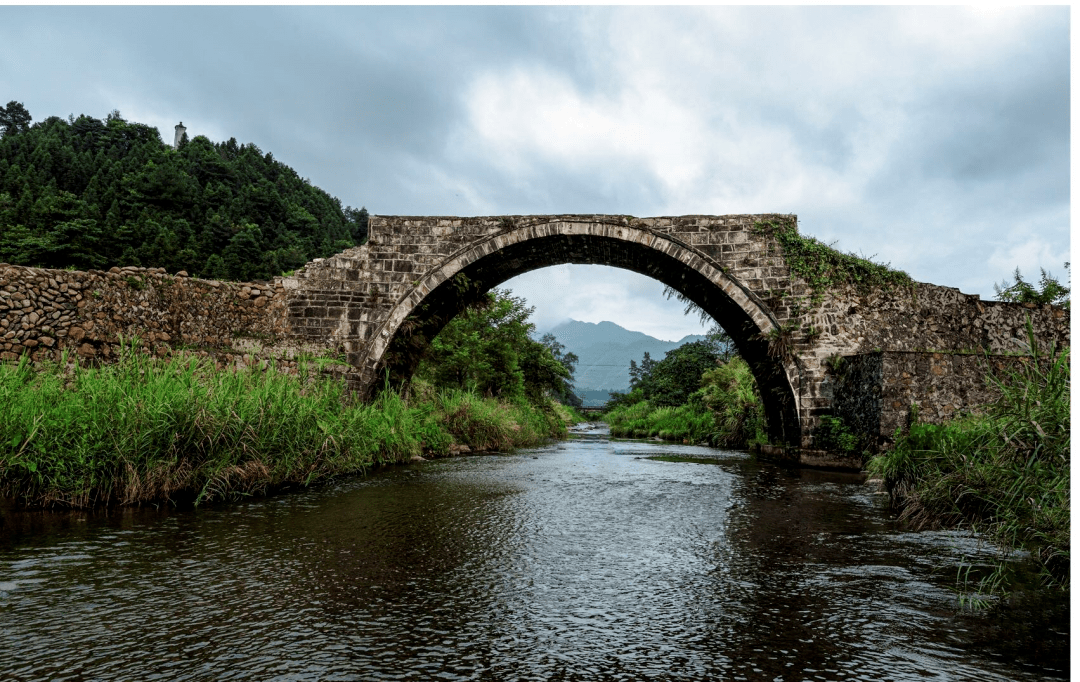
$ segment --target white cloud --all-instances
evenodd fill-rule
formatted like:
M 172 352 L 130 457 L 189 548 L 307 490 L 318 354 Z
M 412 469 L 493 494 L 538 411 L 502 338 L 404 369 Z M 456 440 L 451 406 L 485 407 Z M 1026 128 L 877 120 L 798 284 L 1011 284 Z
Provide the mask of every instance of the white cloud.
M 993 283 L 998 283 L 1004 278 L 1011 283 L 1013 271 L 1018 267 L 1027 282 L 1038 282 L 1041 267 L 1065 282 L 1068 278 L 1063 264 L 1069 260 L 1069 253 L 1060 251 L 1043 239 L 1036 236 L 995 248 L 988 261 L 990 273 L 996 275 L 993 279 Z
M 664 340 L 677 340 L 687 335 L 704 333 L 705 329 L 696 317 L 683 315 L 682 306 L 676 299 L 668 300 L 663 295 L 663 286 L 660 282 L 627 270 L 595 265 L 558 265 L 529 272 L 507 281 L 501 288 L 510 288 L 516 296 L 524 297 L 536 310 L 532 318 L 539 330 L 544 331 L 567 319 L 591 322 L 612 321 L 630 330 L 639 331 Z
M 460 143 L 471 147 L 474 157 L 485 158 L 505 172 L 524 174 L 537 159 L 570 168 L 621 166 L 631 165 L 647 169 L 670 188 L 697 179 L 704 165 L 696 140 L 707 134 L 696 114 L 658 91 L 645 91 L 628 84 L 613 99 L 599 92 L 588 96 L 575 87 L 569 77 L 540 67 L 526 68 L 517 67 L 504 71 L 489 71 L 478 75 L 464 96 L 467 103 L 470 129 Z

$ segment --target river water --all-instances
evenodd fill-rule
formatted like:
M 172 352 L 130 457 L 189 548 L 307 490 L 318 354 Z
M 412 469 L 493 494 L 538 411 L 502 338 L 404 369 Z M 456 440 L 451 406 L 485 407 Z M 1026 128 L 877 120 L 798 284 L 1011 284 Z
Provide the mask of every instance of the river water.
M 906 532 L 892 519 L 881 496 L 858 475 L 783 468 L 736 451 L 607 439 L 601 429 L 580 427 L 579 438 L 513 454 L 463 457 L 396 467 L 313 490 L 194 510 L 119 510 L 100 514 L 0 511 L 0 679 L 31 680 L 381 680 L 1040 680 L 1067 677 L 1068 623 L 1058 620 L 1012 627 L 985 616 L 959 612 L 953 586 L 958 562 L 985 560 L 989 549 L 961 532 Z

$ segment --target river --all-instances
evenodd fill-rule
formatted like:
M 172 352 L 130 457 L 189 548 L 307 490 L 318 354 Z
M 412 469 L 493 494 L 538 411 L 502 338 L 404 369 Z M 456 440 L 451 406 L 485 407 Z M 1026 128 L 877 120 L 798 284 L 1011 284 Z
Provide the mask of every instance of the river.
M 127 509 L 90 513 L 0 510 L 0 679 L 33 680 L 391 680 L 1041 680 L 1068 677 L 1068 622 L 1053 618 L 1035 628 L 959 611 L 953 585 L 960 560 L 985 561 L 990 550 L 962 532 L 906 532 L 891 516 L 882 497 L 858 475 L 785 468 L 739 452 L 657 443 L 608 440 L 602 428 L 580 427 L 576 439 L 511 454 L 471 456 L 393 467 L 319 488 L 192 510 Z

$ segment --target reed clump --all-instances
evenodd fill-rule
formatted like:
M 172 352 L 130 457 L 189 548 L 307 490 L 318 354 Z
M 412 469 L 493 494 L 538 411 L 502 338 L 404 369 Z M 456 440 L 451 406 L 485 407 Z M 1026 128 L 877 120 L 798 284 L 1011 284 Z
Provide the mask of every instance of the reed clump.
M 192 358 L 155 359 L 130 346 L 116 364 L 93 368 L 71 365 L 32 366 L 25 360 L 0 368 L 0 494 L 28 506 L 83 507 L 148 503 L 199 503 L 261 493 L 292 485 L 305 486 L 337 475 L 358 473 L 378 464 L 405 461 L 417 455 L 447 455 L 455 442 L 477 449 L 503 449 L 528 445 L 565 434 L 565 427 L 550 408 L 528 404 L 507 405 L 461 392 L 435 392 L 426 399 L 404 399 L 393 391 L 384 391 L 368 404 L 347 401 L 342 384 L 313 372 L 296 376 L 276 371 L 272 366 L 242 370 L 217 370 L 212 364 Z
M 1064 590 L 1069 589 L 1070 535 L 1070 374 L 1068 349 L 1041 357 L 1029 324 L 1029 356 L 1018 369 L 1001 378 L 989 376 L 1001 395 L 983 414 L 961 418 L 945 424 L 913 424 L 908 434 L 900 438 L 893 449 L 869 461 L 869 470 L 882 476 L 903 517 L 919 528 L 968 526 L 982 533 L 1006 554 L 1026 549 L 1036 562 L 1048 587 Z M 1012 564 L 1003 560 L 975 585 L 976 602 L 985 602 L 978 595 L 1004 594 L 1010 590 Z

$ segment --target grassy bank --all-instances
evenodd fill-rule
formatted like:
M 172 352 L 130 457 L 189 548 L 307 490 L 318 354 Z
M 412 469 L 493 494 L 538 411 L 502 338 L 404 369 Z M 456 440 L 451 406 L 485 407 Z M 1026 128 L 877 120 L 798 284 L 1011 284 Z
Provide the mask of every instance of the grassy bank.
M 709 440 L 710 435 L 716 430 L 712 414 L 690 405 L 672 406 L 654 406 L 648 399 L 634 404 L 616 407 L 606 413 L 603 419 L 609 424 L 611 435 L 615 437 L 632 438 L 659 438 L 665 440 L 696 443 Z
M 452 444 L 468 445 L 474 449 L 504 449 L 535 444 L 565 433 L 565 424 L 552 407 L 541 408 L 523 400 L 511 403 L 479 398 L 471 393 L 420 388 L 406 399 L 384 391 L 371 405 L 345 402 L 341 383 L 311 376 L 290 376 L 272 370 L 222 371 L 192 359 L 157 360 L 129 351 L 117 364 L 96 368 L 32 367 L 25 362 L 0 366 L 0 495 L 27 505 L 85 507 L 107 504 L 198 503 L 265 491 L 287 485 L 305 485 L 337 475 L 360 472 L 376 464 L 404 461 L 418 455 L 449 455 Z
M 609 424 L 613 437 L 652 438 L 691 443 L 706 443 L 713 446 L 745 448 L 756 442 L 765 442 L 763 408 L 751 373 L 745 361 L 737 357 L 707 370 L 701 376 L 699 389 L 692 393 L 684 404 L 675 406 L 656 404 L 637 389 L 628 394 L 605 414 L 604 420 Z
M 1030 338 L 1031 355 L 1021 369 L 999 381 L 991 376 L 1002 396 L 980 416 L 970 416 L 942 425 L 914 425 L 892 450 L 871 460 L 867 468 L 883 476 L 894 502 L 902 509 L 902 515 L 917 527 L 973 527 L 1006 552 L 1027 549 L 1040 568 L 1046 585 L 1062 590 L 1069 589 L 1070 381 L 1068 350 L 1052 358 L 1039 358 Z M 1007 593 L 1011 582 L 1009 564 L 1002 560 L 990 574 L 981 576 L 974 587 L 978 593 Z

